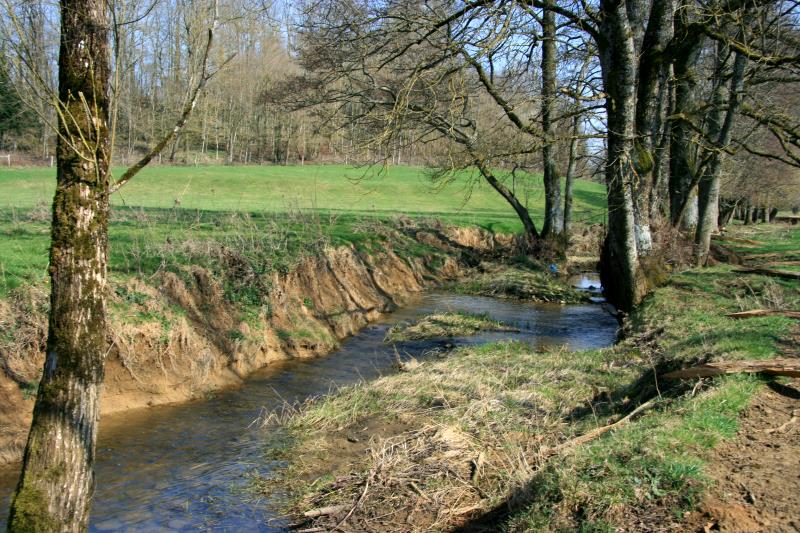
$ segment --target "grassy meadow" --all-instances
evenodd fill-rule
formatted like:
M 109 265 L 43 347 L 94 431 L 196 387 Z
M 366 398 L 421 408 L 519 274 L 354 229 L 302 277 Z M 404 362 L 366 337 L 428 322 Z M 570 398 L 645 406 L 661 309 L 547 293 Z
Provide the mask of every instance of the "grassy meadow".
M 111 247 L 111 276 L 132 273 L 147 274 L 164 265 L 164 261 L 196 262 L 202 243 L 212 240 L 246 251 L 268 268 L 289 269 L 299 253 L 321 243 L 366 245 L 381 238 L 370 224 L 400 215 L 414 217 L 435 217 L 458 225 L 478 225 L 497 232 L 517 232 L 522 228 L 513 212 L 492 188 L 465 172 L 446 184 L 433 185 L 424 169 L 414 167 L 358 168 L 335 165 L 307 165 L 303 166 L 263 166 L 147 167 L 112 198 Z M 53 168 L 0 168 L 0 297 L 16 286 L 43 281 L 48 259 L 50 205 L 55 185 Z M 603 185 L 579 180 L 575 187 L 575 219 L 602 222 L 605 207 L 605 193 Z M 544 201 L 541 181 L 537 175 L 515 183 L 519 196 L 527 200 L 534 218 L 540 225 Z M 114 175 L 121 176 L 123 169 L 114 168 Z

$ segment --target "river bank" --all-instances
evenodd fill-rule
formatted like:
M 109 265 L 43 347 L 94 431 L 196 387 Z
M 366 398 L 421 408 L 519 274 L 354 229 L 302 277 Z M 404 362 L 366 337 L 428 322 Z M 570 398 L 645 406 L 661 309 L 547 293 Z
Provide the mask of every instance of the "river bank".
M 370 239 L 337 247 L 324 243 L 296 255 L 291 270 L 272 269 L 265 256 L 263 240 L 240 249 L 218 241 L 192 241 L 181 260 L 169 262 L 166 254 L 151 275 L 144 272 L 111 278 L 109 309 L 109 351 L 100 408 L 104 415 L 201 397 L 212 391 L 239 385 L 250 373 L 282 359 L 315 357 L 336 349 L 342 340 L 406 302 L 411 295 L 462 275 L 470 267 L 476 267 L 480 253 L 499 253 L 501 247 L 491 233 L 477 229 L 413 225 L 413 233 L 377 221 L 368 228 Z M 22 286 L 0 301 L 0 325 L 4 326 L 0 344 L 0 389 L 7 400 L 0 409 L 0 463 L 19 460 L 24 443 L 42 364 L 47 322 L 47 305 L 44 287 Z
M 774 456 L 774 440 L 739 433 L 752 431 L 750 409 L 769 402 L 767 385 L 788 389 L 789 401 L 797 409 L 798 383 L 741 374 L 687 381 L 664 380 L 663 373 L 703 362 L 769 358 L 796 355 L 797 322 L 777 315 L 735 320 L 727 314 L 750 309 L 797 309 L 800 305 L 798 282 L 743 272 L 731 264 L 677 272 L 625 320 L 625 340 L 611 348 L 574 352 L 513 342 L 462 348 L 407 372 L 356 385 L 306 405 L 284 421 L 294 443 L 285 453 L 289 463 L 283 478 L 292 486 L 294 497 L 289 507 L 297 527 L 307 529 L 516 531 L 595 530 L 604 531 L 691 530 L 706 527 L 734 528 L 743 511 L 755 524 L 775 530 L 791 530 L 796 515 L 799 472 L 796 462 L 784 465 L 781 471 L 762 469 L 743 495 L 714 489 L 738 464 L 748 464 L 737 448 L 720 459 L 719 443 L 756 438 L 761 447 L 747 450 L 751 458 Z M 800 233 L 792 229 L 773 228 L 735 230 L 726 235 L 729 243 L 747 237 L 746 246 L 774 261 L 797 252 Z M 765 431 L 791 425 L 791 411 L 773 403 L 777 410 Z M 792 453 L 799 451 L 797 439 L 787 439 Z
M 413 294 L 496 266 L 482 261 L 512 254 L 514 238 L 498 236 L 480 228 L 449 226 L 437 221 L 420 222 L 408 219 L 337 222 L 333 227 L 315 228 L 295 219 L 296 232 L 288 234 L 270 230 L 272 218 L 257 222 L 236 214 L 224 219 L 212 218 L 213 224 L 219 224 L 219 236 L 196 228 L 179 238 L 174 236 L 128 248 L 126 263 L 140 265 L 132 270 L 118 269 L 110 276 L 109 321 L 109 350 L 100 407 L 103 415 L 200 398 L 212 392 L 240 385 L 251 373 L 281 360 L 314 357 L 329 353 L 364 326 L 401 307 Z M 45 284 L 18 286 L 0 300 L 0 390 L 7 400 L 0 408 L 0 464 L 19 460 L 24 446 L 42 364 L 47 322 L 47 297 Z M 539 283 L 545 301 L 553 291 L 570 292 L 566 279 L 549 277 Z M 174 220 L 166 219 L 165 228 L 179 227 Z
M 507 338 L 544 345 L 567 344 L 577 349 L 610 345 L 616 337 L 617 321 L 599 306 L 542 304 L 434 291 L 412 294 L 404 306 L 382 317 L 341 342 L 340 347 L 326 356 L 278 361 L 250 375 L 241 386 L 213 392 L 192 401 L 108 415 L 101 419 L 96 465 L 97 485 L 90 524 L 90 531 L 195 530 L 284 531 L 289 523 L 282 509 L 287 495 L 280 488 L 265 497 L 252 491 L 253 481 L 275 476 L 285 462 L 279 459 L 264 462 L 265 453 L 279 455 L 286 443 L 285 433 L 281 427 L 263 426 L 257 421 L 267 412 L 331 392 L 336 388 L 394 373 L 396 354 L 393 344 L 383 341 L 390 328 L 440 312 L 485 313 L 514 326 L 515 332 L 480 332 L 471 336 L 416 341 L 402 345 L 402 359 L 416 358 L 424 366 L 455 346 L 494 342 Z M 0 531 L 3 527 L 7 500 L 16 482 L 17 466 L 0 467 Z

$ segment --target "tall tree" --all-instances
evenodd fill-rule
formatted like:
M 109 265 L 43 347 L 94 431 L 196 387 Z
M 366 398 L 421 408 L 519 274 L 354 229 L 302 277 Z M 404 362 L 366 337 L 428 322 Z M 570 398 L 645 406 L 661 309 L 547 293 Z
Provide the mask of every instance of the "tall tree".
M 14 83 L 9 74 L 8 63 L 4 49 L 0 49 L 0 148 L 5 147 L 7 137 L 13 134 L 18 134 L 25 130 L 37 126 L 31 112 L 25 107 L 24 103 L 20 97 Z
M 542 16 L 542 50 L 541 63 L 542 85 L 541 97 L 542 133 L 543 137 L 542 158 L 543 177 L 545 192 L 545 217 L 542 232 L 543 238 L 554 239 L 562 232 L 564 222 L 561 209 L 561 183 L 556 160 L 556 131 L 554 118 L 556 103 L 557 87 L 556 70 L 557 64 L 556 21 L 555 12 L 551 9 L 555 4 L 555 0 L 546 0 Z
M 111 73 L 109 4 L 107 0 L 60 0 L 61 27 L 58 66 L 58 92 L 51 97 L 57 113 L 57 183 L 53 206 L 49 273 L 51 284 L 50 310 L 44 369 L 39 385 L 19 483 L 13 499 L 8 521 L 9 531 L 85 531 L 94 487 L 94 462 L 99 410 L 99 388 L 102 383 L 106 350 L 106 307 L 109 195 L 124 185 L 164 148 L 186 124 L 202 89 L 214 74 L 208 71 L 209 58 L 218 18 L 218 2 L 214 0 L 207 16 L 211 20 L 202 54 L 197 57 L 199 71 L 191 76 L 184 106 L 173 128 L 138 162 L 132 166 L 111 186 L 109 174 L 110 154 L 110 117 L 109 82 Z
M 106 0 L 61 0 L 60 5 L 62 25 L 59 56 L 57 186 L 53 207 L 50 259 L 51 307 L 44 371 L 40 382 L 20 480 L 11 508 L 8 525 L 10 531 L 86 530 L 94 484 L 93 469 L 98 412 L 98 389 L 102 381 L 106 342 L 106 279 L 108 248 L 109 142 L 108 118 L 109 34 Z

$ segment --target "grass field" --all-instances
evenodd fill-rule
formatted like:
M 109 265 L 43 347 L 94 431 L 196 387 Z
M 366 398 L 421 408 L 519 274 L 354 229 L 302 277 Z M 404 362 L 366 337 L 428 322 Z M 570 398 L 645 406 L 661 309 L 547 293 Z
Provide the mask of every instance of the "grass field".
M 477 224 L 498 231 L 516 231 L 520 227 L 513 212 L 499 195 L 486 184 L 465 174 L 443 187 L 435 187 L 428 178 L 424 169 L 415 167 L 390 167 L 384 172 L 377 168 L 356 168 L 337 165 L 307 165 L 303 166 L 266 166 L 148 167 L 111 199 L 113 205 L 152 208 L 174 208 L 177 201 L 182 209 L 251 212 L 276 212 L 299 208 L 352 214 L 434 216 L 460 223 Z M 53 169 L 45 168 L 12 169 L 0 169 L 0 208 L 31 208 L 51 201 L 55 183 Z M 602 220 L 606 192 L 601 184 L 580 180 L 575 186 L 575 210 L 577 219 L 592 217 Z M 540 218 L 543 210 L 543 190 L 539 176 L 532 176 L 528 181 L 528 203 L 535 218 Z M 518 180 L 519 197 L 525 199 L 522 180 Z M 115 175 L 120 175 L 123 169 L 115 169 Z
M 517 217 L 497 193 L 482 182 L 464 174 L 442 187 L 433 187 L 423 168 L 392 167 L 384 172 L 338 165 L 308 165 L 304 166 L 180 167 L 149 167 L 112 198 L 114 209 L 111 226 L 111 274 L 151 273 L 167 260 L 188 263 L 197 261 L 197 244 L 210 240 L 249 250 L 265 268 L 288 268 L 297 252 L 322 239 L 333 244 L 358 243 L 376 238 L 366 222 L 400 215 L 439 218 L 454 224 L 478 225 L 497 232 L 515 232 L 522 229 Z M 49 238 L 49 208 L 55 185 L 53 168 L 0 168 L 0 297 L 15 286 L 41 282 L 45 276 Z M 575 186 L 575 219 L 602 221 L 605 207 L 604 186 L 581 180 Z M 544 202 L 541 181 L 533 175 L 525 192 L 521 179 L 516 184 L 520 198 L 527 198 L 532 214 L 540 225 Z

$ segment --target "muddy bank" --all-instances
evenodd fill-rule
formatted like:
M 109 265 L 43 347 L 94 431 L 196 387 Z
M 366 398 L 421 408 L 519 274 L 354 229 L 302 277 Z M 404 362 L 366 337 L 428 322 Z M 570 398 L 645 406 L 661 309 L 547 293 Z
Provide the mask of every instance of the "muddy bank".
M 340 341 L 404 303 L 412 294 L 461 276 L 481 253 L 497 251 L 499 247 L 492 235 L 478 228 L 438 228 L 432 230 L 416 229 L 412 236 L 416 254 L 408 254 L 408 248 L 410 236 L 403 233 L 381 250 L 360 251 L 354 245 L 326 248 L 318 255 L 304 259 L 292 272 L 256 276 L 237 263 L 233 252 L 227 266 L 229 275 L 219 276 L 198 265 L 176 271 L 163 271 L 152 277 L 111 278 L 109 349 L 101 408 L 104 414 L 202 397 L 209 392 L 241 384 L 246 376 L 278 360 L 319 356 L 337 348 Z M 0 332 L 4 335 L 0 357 L 0 391 L 6 399 L 0 407 L 0 463 L 19 461 L 25 441 L 42 362 L 46 332 L 47 296 L 45 289 L 29 287 L 0 302 Z M 260 298 L 238 302 L 230 297 L 230 279 L 244 280 Z

